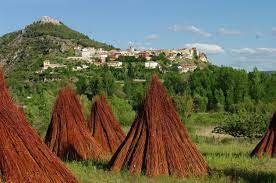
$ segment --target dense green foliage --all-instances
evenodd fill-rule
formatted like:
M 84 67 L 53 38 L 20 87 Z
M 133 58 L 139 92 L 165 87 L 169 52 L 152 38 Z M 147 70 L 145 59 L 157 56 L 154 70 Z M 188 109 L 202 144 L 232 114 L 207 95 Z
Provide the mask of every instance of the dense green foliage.
M 112 107 L 113 113 L 114 111 L 115 116 L 122 125 L 127 126 L 131 126 L 132 123 L 135 117 L 135 112 L 133 110 L 131 105 L 126 101 L 114 95 L 115 96 L 110 97 L 109 100 L 108 100 Z
M 223 106 L 226 111 L 232 111 L 235 104 L 242 103 L 250 101 L 259 103 L 260 101 L 267 102 L 272 102 L 276 95 L 276 74 L 267 74 L 260 72 L 256 69 L 253 72 L 247 73 L 243 70 L 236 70 L 231 68 L 225 67 L 210 67 L 204 70 L 198 70 L 192 74 L 189 83 L 192 97 L 198 95 L 201 97 L 208 97 L 208 102 L 205 110 L 215 110 Z
M 220 133 L 225 133 L 231 135 L 235 137 L 250 137 L 248 138 L 257 137 L 262 137 L 263 133 L 267 127 L 268 126 L 267 122 L 268 122 L 267 116 L 263 114 L 254 113 L 250 114 L 246 113 L 240 113 L 236 114 L 228 115 L 222 125 L 223 126 L 216 127 L 213 132 Z
M 232 113 L 227 113 L 229 114 L 225 115 L 225 119 L 221 121 L 220 125 L 215 128 L 213 132 L 220 133 L 229 134 L 235 137 L 249 137 L 247 138 L 261 137 L 268 126 L 273 113 L 275 109 L 275 104 L 271 103 L 266 103 L 260 102 L 256 104 L 257 103 L 249 102 L 244 102 L 246 103 L 241 103 L 233 105 Z

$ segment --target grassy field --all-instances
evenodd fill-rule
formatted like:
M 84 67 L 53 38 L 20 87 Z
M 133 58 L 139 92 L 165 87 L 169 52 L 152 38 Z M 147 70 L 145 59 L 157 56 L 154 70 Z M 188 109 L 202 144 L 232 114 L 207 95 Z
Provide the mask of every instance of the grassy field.
M 81 182 L 100 182 L 98 183 L 107 182 L 121 183 L 126 182 L 155 182 L 159 183 L 182 182 L 216 182 L 214 183 L 223 182 L 254 182 L 258 183 L 263 182 L 276 182 L 276 159 L 270 159 L 266 158 L 260 159 L 249 157 L 249 153 L 253 149 L 257 142 L 258 141 L 250 141 L 246 139 L 237 139 L 226 136 L 220 136 L 210 133 L 211 126 L 194 125 L 193 130 L 194 134 L 192 134 L 193 141 L 195 142 L 207 161 L 210 168 L 210 173 L 202 178 L 196 178 L 178 179 L 180 178 L 166 176 L 151 178 L 141 175 L 130 175 L 127 170 L 121 172 L 115 173 L 108 171 L 107 162 L 95 162 L 91 161 L 81 162 L 66 162 L 67 166 L 71 169 Z M 127 127 L 123 129 L 127 131 Z

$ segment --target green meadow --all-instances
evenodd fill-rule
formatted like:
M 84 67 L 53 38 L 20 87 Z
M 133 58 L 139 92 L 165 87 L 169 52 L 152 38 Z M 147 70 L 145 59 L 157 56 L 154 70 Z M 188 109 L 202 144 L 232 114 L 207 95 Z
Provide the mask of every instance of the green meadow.
M 191 177 L 186 179 L 168 176 L 162 176 L 153 178 L 142 175 L 132 175 L 126 170 L 119 172 L 110 172 L 108 169 L 108 162 L 95 162 L 91 161 L 75 162 L 66 162 L 67 165 L 80 181 L 85 183 L 94 182 L 100 183 L 105 182 L 123 183 L 124 182 L 147 182 L 151 183 L 155 182 L 159 183 L 182 182 L 226 182 L 254 182 L 258 183 L 263 182 L 276 182 L 276 159 L 262 158 L 264 159 L 252 158 L 249 155 L 252 150 L 258 142 L 258 139 L 252 140 L 241 138 L 234 138 L 230 136 L 215 134 L 211 133 L 209 129 L 212 129 L 212 124 L 201 125 L 203 124 L 199 122 L 196 124 L 188 127 L 191 137 L 199 149 L 203 154 L 209 166 L 210 170 L 208 175 L 198 178 Z M 123 129 L 127 131 L 128 127 Z

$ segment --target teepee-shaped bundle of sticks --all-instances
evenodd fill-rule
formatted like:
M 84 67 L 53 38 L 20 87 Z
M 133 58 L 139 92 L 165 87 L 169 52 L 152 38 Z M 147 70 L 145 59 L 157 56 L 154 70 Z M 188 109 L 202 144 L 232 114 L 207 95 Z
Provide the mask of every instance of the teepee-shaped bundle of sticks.
M 81 110 L 81 106 L 79 101 L 74 91 L 70 87 L 65 87 L 59 91 L 54 108 L 52 115 L 51 121 L 45 138 L 45 142 L 53 152 L 57 154 L 60 158 L 64 159 L 73 160 L 85 160 L 89 159 L 100 160 L 108 160 L 108 154 L 101 146 L 93 137 L 90 132 Z
M 91 113 L 88 120 L 88 125 L 93 136 L 102 146 L 104 149 L 112 154 L 116 151 L 119 146 L 123 141 L 125 137 L 125 135 L 119 124 L 113 114 L 111 108 L 108 104 L 106 98 L 103 96 L 99 97 L 95 97 L 95 100 L 91 110 Z
M 2 182 L 27 182 L 31 183 L 44 182 L 61 182 L 74 183 L 78 182 L 56 155 L 50 151 L 50 149 L 46 146 L 42 140 L 31 127 L 27 121 L 22 110 L 14 104 L 9 94 L 4 79 L 3 72 L 1 69 L 0 74 L 0 132 L 1 136 L 0 141 L 0 169 Z
M 171 99 L 167 94 L 166 90 L 158 79 L 158 78 L 155 74 L 152 78 L 151 84 L 144 102 L 126 138 L 115 153 L 110 162 L 110 167 L 111 171 L 118 171 L 128 167 L 131 173 L 140 173 L 144 172 L 147 176 L 168 175 L 172 175 L 181 177 L 194 176 L 199 176 L 208 172 L 208 167 L 203 157 L 189 137 L 187 132 L 178 115 Z
M 265 134 L 262 139 L 252 152 L 251 155 L 252 156 L 256 156 L 261 157 L 264 155 L 268 156 L 269 157 L 276 157 L 276 111 L 275 111 L 270 123 L 270 124 Z

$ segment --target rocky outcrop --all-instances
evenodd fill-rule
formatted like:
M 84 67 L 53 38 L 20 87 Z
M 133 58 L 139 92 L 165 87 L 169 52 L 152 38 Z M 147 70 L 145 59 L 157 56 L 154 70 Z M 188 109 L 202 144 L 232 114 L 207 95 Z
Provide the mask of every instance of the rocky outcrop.
M 42 17 L 36 22 L 41 23 L 51 23 L 56 25 L 60 25 L 62 23 L 60 21 L 48 16 L 44 16 Z

